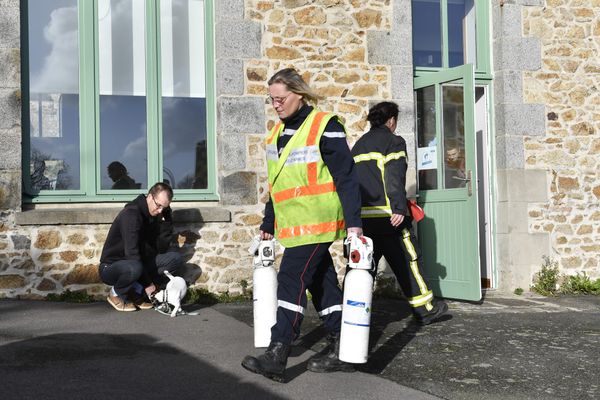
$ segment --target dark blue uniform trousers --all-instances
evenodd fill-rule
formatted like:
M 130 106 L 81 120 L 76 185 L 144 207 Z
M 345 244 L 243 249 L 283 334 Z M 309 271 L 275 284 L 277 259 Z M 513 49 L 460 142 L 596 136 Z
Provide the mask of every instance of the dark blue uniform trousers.
M 141 260 L 120 260 L 110 264 L 101 264 L 99 268 L 99 274 L 103 282 L 114 287 L 115 292 L 121 297 L 126 298 L 127 294 L 133 286 L 141 278 L 144 268 L 149 276 L 156 284 L 165 284 L 168 280 L 162 273 L 166 270 L 172 273 L 184 264 L 183 260 L 180 254 L 176 252 L 166 252 L 168 253 L 159 254 L 152 260 L 143 264 Z
M 300 335 L 300 329 L 307 303 L 306 288 L 310 291 L 313 304 L 326 328 L 330 332 L 340 332 L 342 302 L 343 298 L 338 282 L 332 258 L 328 250 L 332 243 L 324 243 L 304 245 L 285 249 L 278 275 L 278 287 L 277 291 L 278 305 L 276 323 L 271 329 L 271 341 L 290 344 Z

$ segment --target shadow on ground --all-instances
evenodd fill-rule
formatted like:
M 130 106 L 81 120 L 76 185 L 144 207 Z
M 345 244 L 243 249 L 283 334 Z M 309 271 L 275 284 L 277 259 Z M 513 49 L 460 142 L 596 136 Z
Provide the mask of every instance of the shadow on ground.
M 96 399 L 122 399 L 126 398 L 161 399 L 235 398 L 278 399 L 282 398 L 248 383 L 242 382 L 237 378 L 193 357 L 172 346 L 159 342 L 150 336 L 137 334 L 127 335 L 93 334 L 56 334 L 11 342 L 0 346 L 0 371 L 3 399 L 63 399 L 67 398 Z
M 357 369 L 363 372 L 373 374 L 381 374 L 385 369 L 398 355 L 403 349 L 417 334 L 421 330 L 420 326 L 414 323 L 410 309 L 406 301 L 399 299 L 374 299 L 369 344 L 370 351 L 368 364 L 358 365 Z M 309 304 L 301 329 L 301 335 L 295 343 L 291 353 L 291 357 L 299 357 L 308 349 L 321 353 L 327 350 L 326 332 L 313 307 Z M 213 307 L 219 311 L 251 326 L 253 325 L 253 316 L 248 303 L 241 303 L 237 304 L 220 304 Z M 286 376 L 290 381 L 305 372 L 307 362 L 303 362 L 287 370 Z

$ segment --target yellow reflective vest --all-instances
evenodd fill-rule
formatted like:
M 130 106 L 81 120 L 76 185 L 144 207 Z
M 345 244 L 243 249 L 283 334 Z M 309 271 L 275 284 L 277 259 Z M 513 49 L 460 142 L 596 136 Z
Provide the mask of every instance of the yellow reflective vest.
M 266 140 L 266 147 L 269 187 L 275 215 L 275 237 L 284 247 L 294 247 L 308 244 L 332 242 L 345 236 L 345 227 L 342 207 L 331 175 L 321 156 L 319 145 L 321 137 L 329 120 L 336 115 L 313 110 L 298 129 L 279 155 L 277 147 L 277 141 L 285 125 L 280 122 L 274 126 Z

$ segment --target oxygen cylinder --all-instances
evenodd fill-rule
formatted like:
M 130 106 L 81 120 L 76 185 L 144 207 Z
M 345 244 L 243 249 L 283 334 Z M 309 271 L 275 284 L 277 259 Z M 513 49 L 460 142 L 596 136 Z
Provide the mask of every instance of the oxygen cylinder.
M 344 288 L 339 356 L 340 361 L 352 363 L 367 363 L 368 350 L 372 304 L 373 277 L 371 273 L 374 267 L 372 258 L 373 250 L 372 239 L 363 236 L 359 238 L 355 236 L 349 236 L 346 241 L 346 247 L 348 255 L 348 268 L 344 280 Z
M 274 240 L 259 240 L 254 253 L 253 292 L 254 341 L 255 348 L 268 347 L 271 337 L 271 327 L 276 323 L 277 301 L 277 273 L 274 267 Z M 248 250 L 253 250 L 254 245 Z

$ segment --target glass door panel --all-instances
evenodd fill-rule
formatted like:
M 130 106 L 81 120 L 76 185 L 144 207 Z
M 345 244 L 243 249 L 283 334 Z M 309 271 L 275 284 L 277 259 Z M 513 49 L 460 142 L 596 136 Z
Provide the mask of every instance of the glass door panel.
M 432 190 L 438 188 L 437 147 L 437 143 L 435 87 L 433 85 L 415 90 L 416 102 L 416 115 L 417 121 L 416 125 L 417 139 L 417 154 L 418 186 L 419 190 Z
M 444 188 L 448 189 L 465 187 L 467 181 L 465 165 L 465 137 L 464 114 L 464 91 L 462 86 L 456 86 L 444 85 L 442 89 L 443 125 L 444 176 Z

